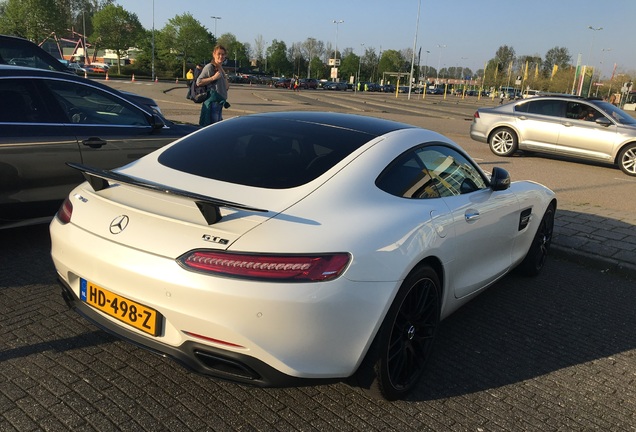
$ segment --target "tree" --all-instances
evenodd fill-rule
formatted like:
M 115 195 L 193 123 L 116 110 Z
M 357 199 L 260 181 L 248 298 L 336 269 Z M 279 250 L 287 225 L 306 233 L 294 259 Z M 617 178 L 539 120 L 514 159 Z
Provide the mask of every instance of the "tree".
M 307 38 L 307 40 L 301 44 L 301 52 L 305 59 L 309 60 L 307 63 L 308 67 L 307 72 L 307 78 L 311 78 L 312 62 L 311 60 L 322 55 L 324 51 L 324 43 L 318 41 L 314 38 Z
M 138 39 L 144 36 L 143 28 L 138 19 L 136 14 L 128 12 L 121 6 L 109 5 L 94 15 L 93 20 L 94 32 L 92 36 L 92 41 L 97 41 L 100 45 L 108 48 L 114 51 L 117 57 L 117 62 L 118 74 L 121 74 L 121 57 L 127 54 L 129 48 L 134 47 Z
M 280 41 L 280 42 L 275 39 L 272 44 L 268 49 L 268 68 L 273 71 L 274 71 L 276 75 L 281 76 L 287 74 L 291 74 L 293 71 L 292 65 L 288 59 L 286 54 L 287 48 L 285 42 Z
M 173 62 L 178 62 L 180 66 L 179 75 L 184 79 L 189 64 L 205 63 L 212 57 L 213 41 L 213 37 L 202 24 L 189 13 L 176 16 L 170 19 L 161 31 L 158 38 L 158 49 L 164 59 L 169 59 Z
M 347 49 L 343 52 L 343 56 L 340 68 L 340 73 L 341 77 L 348 81 L 348 77 L 352 76 L 356 77 L 359 65 L 361 60 L 359 56 L 354 53 L 352 49 Z
M 227 51 L 227 58 L 233 62 L 238 71 L 239 65 L 243 65 L 248 69 L 250 65 L 249 52 L 249 45 L 239 42 L 232 33 L 226 33 L 218 38 L 218 44 L 224 46 Z
M 383 75 L 387 72 L 403 72 L 404 59 L 399 51 L 393 50 L 387 50 L 383 52 L 379 62 L 378 69 L 378 76 Z
M 567 48 L 555 46 L 546 52 L 545 59 L 542 70 L 545 77 L 551 76 L 553 70 L 555 65 L 562 69 L 570 65 L 571 63 L 571 56 Z
M 36 43 L 39 43 L 46 39 L 51 33 L 64 34 L 70 23 L 70 0 L 7 0 L 0 5 L 0 33 L 18 36 L 28 39 Z

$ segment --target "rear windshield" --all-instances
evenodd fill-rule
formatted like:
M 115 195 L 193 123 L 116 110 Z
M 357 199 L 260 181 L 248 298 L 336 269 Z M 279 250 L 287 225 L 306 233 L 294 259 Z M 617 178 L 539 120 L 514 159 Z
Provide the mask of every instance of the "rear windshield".
M 343 128 L 278 118 L 272 118 L 248 116 L 236 118 L 218 123 L 191 136 L 163 152 L 158 161 L 163 165 L 184 172 L 207 178 L 243 185 L 274 189 L 285 189 L 299 186 L 313 180 L 325 172 L 355 150 L 375 137 L 375 135 Z

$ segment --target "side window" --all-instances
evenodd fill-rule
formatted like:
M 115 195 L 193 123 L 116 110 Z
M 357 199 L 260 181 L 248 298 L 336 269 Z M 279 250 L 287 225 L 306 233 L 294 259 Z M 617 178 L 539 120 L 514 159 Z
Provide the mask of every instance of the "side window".
M 565 102 L 560 100 L 552 100 L 548 99 L 546 100 L 541 100 L 529 101 L 526 105 L 528 106 L 526 111 L 530 114 L 536 114 L 549 116 L 556 117 L 563 117 L 565 114 Z
M 586 104 L 581 103 L 577 102 L 569 102 L 567 105 L 566 118 L 593 122 L 597 119 L 604 116 L 598 110 Z
M 34 96 L 34 86 L 29 82 L 25 80 L 0 80 L 0 118 L 0 122 L 5 123 L 37 123 L 46 122 L 46 113 L 39 97 Z
M 148 126 L 149 124 L 144 114 L 140 111 L 128 106 L 117 98 L 96 88 L 79 83 L 64 81 L 56 81 L 51 80 L 45 82 L 59 104 L 68 122 L 82 124 L 118 125 L 139 126 Z
M 411 150 L 398 158 L 383 171 L 376 181 L 376 185 L 386 192 L 399 197 L 423 199 L 457 195 L 468 193 L 487 187 L 486 181 L 479 172 L 463 155 L 448 147 L 441 145 L 430 145 Z

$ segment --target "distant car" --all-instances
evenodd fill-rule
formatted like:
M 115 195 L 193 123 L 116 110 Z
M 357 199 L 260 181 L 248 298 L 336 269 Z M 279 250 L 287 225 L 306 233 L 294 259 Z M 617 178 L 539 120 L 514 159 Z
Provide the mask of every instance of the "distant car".
M 85 162 L 106 169 L 134 161 L 140 157 L 198 129 L 194 126 L 175 124 L 163 119 L 145 106 L 133 104 L 128 97 L 113 89 L 93 80 L 88 80 L 73 74 L 14 66 L 0 65 L 0 229 L 49 221 L 64 198 L 73 187 L 82 181 L 82 176 L 67 166 L 66 162 Z
M 85 67 L 85 68 L 88 72 L 95 73 L 104 74 L 108 72 L 109 68 L 99 65 L 94 65 L 92 64 Z
M 479 108 L 475 113 L 470 129 L 471 139 L 489 144 L 491 151 L 498 156 L 511 156 L 519 150 L 566 156 L 617 165 L 627 175 L 636 176 L 636 119 L 617 107 L 604 101 L 566 96 L 536 96 L 492 108 Z
M 429 94 L 436 95 L 440 95 L 444 93 L 444 89 L 442 88 L 441 88 L 438 87 L 430 89 L 432 88 L 427 89 L 426 93 Z
M 57 59 L 34 43 L 28 40 L 14 36 L 0 35 L 0 64 L 8 63 L 5 59 L 21 59 L 20 61 L 14 60 L 19 66 L 30 67 L 47 70 L 51 70 L 75 74 L 76 71 L 68 68 Z M 123 91 L 119 92 L 126 97 L 132 102 L 137 104 L 144 105 L 163 118 L 163 115 L 157 103 L 153 99 L 128 92 Z
M 274 82 L 274 87 L 277 88 L 290 88 L 291 80 L 292 79 L 280 79 Z
M 67 68 L 77 73 L 82 73 L 86 72 L 86 69 L 81 64 L 72 62 L 67 65 Z
M 314 79 L 308 78 L 306 79 L 300 79 L 300 87 L 304 89 L 316 89 L 319 87 L 319 83 L 317 79 Z
M 349 88 L 348 87 L 346 82 L 340 82 L 333 81 L 323 84 L 323 88 L 327 90 L 345 91 Z
M 514 268 L 527 275 L 537 275 L 544 266 L 551 242 L 556 205 L 554 192 L 534 182 L 510 181 L 509 174 L 497 167 L 488 176 L 459 146 L 436 132 L 377 118 L 337 113 L 303 112 L 274 112 L 231 118 L 207 127 L 128 165 L 112 170 L 95 169 L 88 163 L 72 165 L 88 179 L 71 192 L 51 224 L 51 255 L 67 303 L 101 328 L 152 351 L 175 358 L 200 373 L 258 386 L 288 386 L 344 379 L 390 400 L 402 398 L 418 386 L 442 320 Z M 461 343 L 461 336 L 454 335 L 452 343 Z
M 387 93 L 395 93 L 396 89 L 394 85 L 390 84 L 386 84 L 381 86 L 381 91 Z

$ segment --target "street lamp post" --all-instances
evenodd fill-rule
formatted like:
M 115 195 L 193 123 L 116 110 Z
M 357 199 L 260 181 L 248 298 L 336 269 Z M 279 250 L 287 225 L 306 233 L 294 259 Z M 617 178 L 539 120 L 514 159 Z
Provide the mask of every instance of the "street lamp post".
M 215 16 L 211 16 L 211 18 L 215 20 L 215 24 L 214 33 L 215 43 L 217 39 L 217 21 L 222 18 L 221 17 Z
M 593 31 L 590 44 L 590 48 L 589 63 L 592 68 L 593 68 L 592 75 L 592 81 L 593 81 L 594 69 L 592 65 L 592 54 L 593 50 L 594 34 L 598 31 L 600 31 L 604 29 L 601 27 L 596 28 L 591 25 L 587 28 Z M 591 82 L 588 91 L 587 97 L 591 96 L 591 91 L 593 82 Z
M 355 91 L 357 94 L 358 88 L 360 85 L 360 79 L 361 61 L 363 52 L 362 53 L 361 51 L 361 55 L 359 59 L 359 65 L 358 70 L 356 83 L 355 87 Z M 362 51 L 363 51 L 364 48 L 364 43 L 360 43 L 361 47 Z
M 155 80 L 155 38 L 154 17 L 154 0 L 152 2 L 152 56 L 151 67 L 152 71 L 151 76 L 153 83 Z
M 601 69 L 603 65 L 603 56 L 604 52 L 613 50 L 610 48 L 603 48 L 601 51 L 601 59 L 599 63 L 599 66 L 598 81 L 602 80 L 601 79 Z M 595 95 L 596 98 L 598 95 L 599 87 L 601 86 L 596 86 Z
M 415 57 L 415 53 L 417 42 L 418 31 L 420 15 L 421 1 L 422 0 L 418 0 L 418 10 L 416 24 L 416 29 L 414 39 L 411 66 L 409 81 L 409 85 L 408 98 L 409 100 L 411 97 L 411 93 L 413 81 L 413 76 Z
M 338 32 L 339 24 L 344 23 L 344 20 L 333 20 L 332 22 L 337 25 L 336 26 L 335 49 L 334 50 L 334 67 L 336 71 L 335 78 L 334 76 L 334 81 L 338 81 L 337 80 L 338 75 L 337 54 Z
M 442 49 L 447 47 L 447 45 L 438 44 L 437 46 L 439 49 L 438 67 L 436 72 L 436 85 L 438 84 L 439 78 L 439 72 L 441 65 L 441 57 Z

